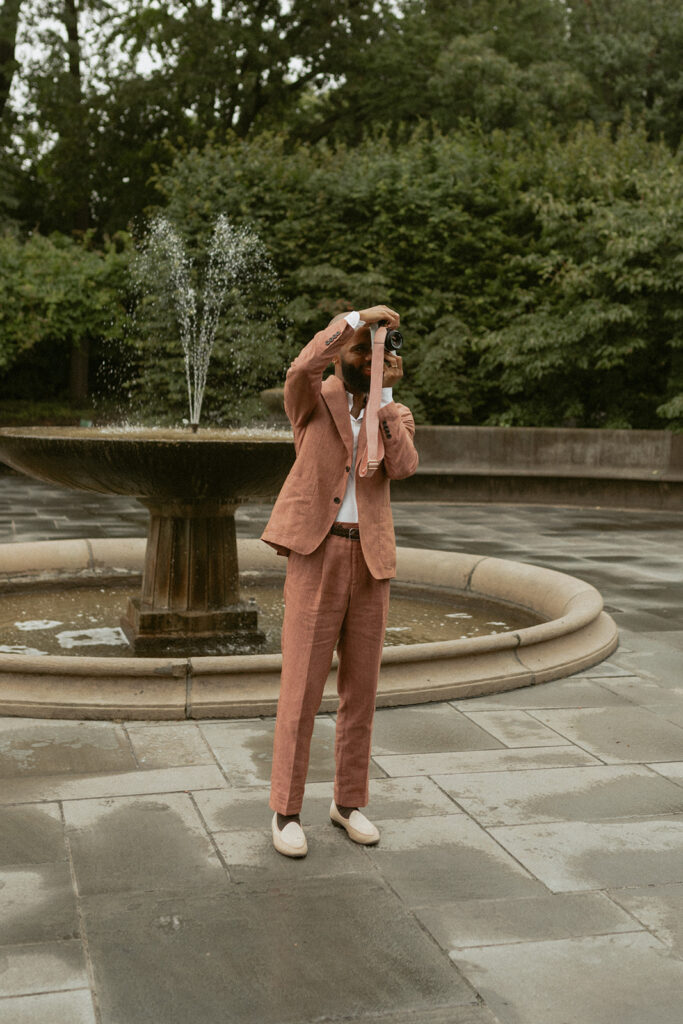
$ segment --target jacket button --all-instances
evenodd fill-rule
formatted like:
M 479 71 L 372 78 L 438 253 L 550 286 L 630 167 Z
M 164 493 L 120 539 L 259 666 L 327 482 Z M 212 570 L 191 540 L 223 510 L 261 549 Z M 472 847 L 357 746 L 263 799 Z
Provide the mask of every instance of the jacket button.
M 335 503 L 339 504 L 340 502 L 340 498 L 338 497 L 333 498 L 334 502 Z
M 346 466 L 345 468 L 346 472 L 350 472 L 350 466 Z

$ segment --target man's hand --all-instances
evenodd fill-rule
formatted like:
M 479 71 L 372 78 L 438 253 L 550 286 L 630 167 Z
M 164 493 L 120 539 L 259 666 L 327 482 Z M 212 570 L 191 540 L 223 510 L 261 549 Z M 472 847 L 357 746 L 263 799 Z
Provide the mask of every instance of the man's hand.
M 383 388 L 391 387 L 403 376 L 402 363 L 401 357 L 395 354 L 386 353 L 384 360 L 384 367 L 382 385 Z
M 395 329 L 399 326 L 400 320 L 399 314 L 383 304 L 359 311 L 360 319 L 366 324 L 378 323 L 380 321 L 387 321 L 388 329 Z

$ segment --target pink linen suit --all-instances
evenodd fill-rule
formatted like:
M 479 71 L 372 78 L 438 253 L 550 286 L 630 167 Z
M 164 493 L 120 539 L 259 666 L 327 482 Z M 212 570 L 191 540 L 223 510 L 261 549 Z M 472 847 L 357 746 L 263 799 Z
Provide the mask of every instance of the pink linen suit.
M 336 643 L 338 655 L 337 687 L 340 699 L 336 723 L 334 800 L 341 806 L 366 806 L 369 794 L 368 778 L 375 700 L 389 600 L 390 579 L 396 576 L 396 548 L 390 501 L 390 480 L 411 476 L 417 467 L 418 456 L 413 443 L 415 424 L 408 408 L 393 401 L 380 409 L 380 428 L 383 434 L 384 457 L 374 476 L 362 478 L 357 473 L 367 446 L 365 414 L 358 439 L 355 481 L 360 541 L 329 534 L 344 496 L 353 457 L 353 440 L 347 394 L 342 379 L 332 375 L 322 382 L 322 372 L 354 333 L 344 319 L 318 332 L 291 364 L 285 382 L 285 409 L 293 428 L 296 460 L 282 488 L 261 539 L 288 557 L 282 637 L 282 672 L 273 749 L 270 808 L 286 816 L 301 812 L 313 729 Z

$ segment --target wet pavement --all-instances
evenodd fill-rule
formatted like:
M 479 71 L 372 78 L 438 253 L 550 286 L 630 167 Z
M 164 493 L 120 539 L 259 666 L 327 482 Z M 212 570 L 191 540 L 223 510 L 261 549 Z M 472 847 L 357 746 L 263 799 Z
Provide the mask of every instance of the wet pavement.
M 378 847 L 359 848 L 330 823 L 335 715 L 317 717 L 303 813 L 310 853 L 301 862 L 282 857 L 271 846 L 268 795 L 273 719 L 183 722 L 89 722 L 0 719 L 0 1024 L 309 1024 L 326 1021 L 408 1024 L 680 1024 L 683 956 L 683 524 L 675 513 L 591 509 L 408 503 L 393 505 L 398 543 L 508 557 L 566 571 L 597 586 L 620 629 L 620 647 L 605 663 L 567 679 L 487 697 L 376 711 L 368 815 L 382 831 Z M 0 477 L 0 537 L 3 542 L 74 537 L 141 536 L 147 513 L 131 500 L 63 491 L 10 475 Z M 248 506 L 237 513 L 238 536 L 258 537 L 270 507 Z

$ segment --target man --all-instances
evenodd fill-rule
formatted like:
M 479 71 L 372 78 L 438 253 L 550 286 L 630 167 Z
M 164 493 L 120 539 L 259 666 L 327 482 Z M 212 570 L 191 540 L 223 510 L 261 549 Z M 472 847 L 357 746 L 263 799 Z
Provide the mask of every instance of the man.
M 338 655 L 337 689 L 340 697 L 336 721 L 334 797 L 329 815 L 356 843 L 371 844 L 379 841 L 379 831 L 358 809 L 369 802 L 368 777 L 376 692 L 389 602 L 390 579 L 396 576 L 396 550 L 388 481 L 413 475 L 419 461 L 413 442 L 415 424 L 409 409 L 393 401 L 392 386 L 403 376 L 401 357 L 385 352 L 379 424 L 385 455 L 374 475 L 360 477 L 357 472 L 368 445 L 364 409 L 370 386 L 372 351 L 370 325 L 385 321 L 390 329 L 398 326 L 401 317 L 388 307 L 381 305 L 337 316 L 307 344 L 288 369 L 285 387 L 285 409 L 293 427 L 296 459 L 278 497 L 262 539 L 288 558 L 282 638 L 282 674 L 274 740 L 270 801 L 274 847 L 281 853 L 298 858 L 307 854 L 307 845 L 300 819 L 313 728 L 336 643 Z M 336 373 L 322 382 L 322 373 L 333 359 Z

